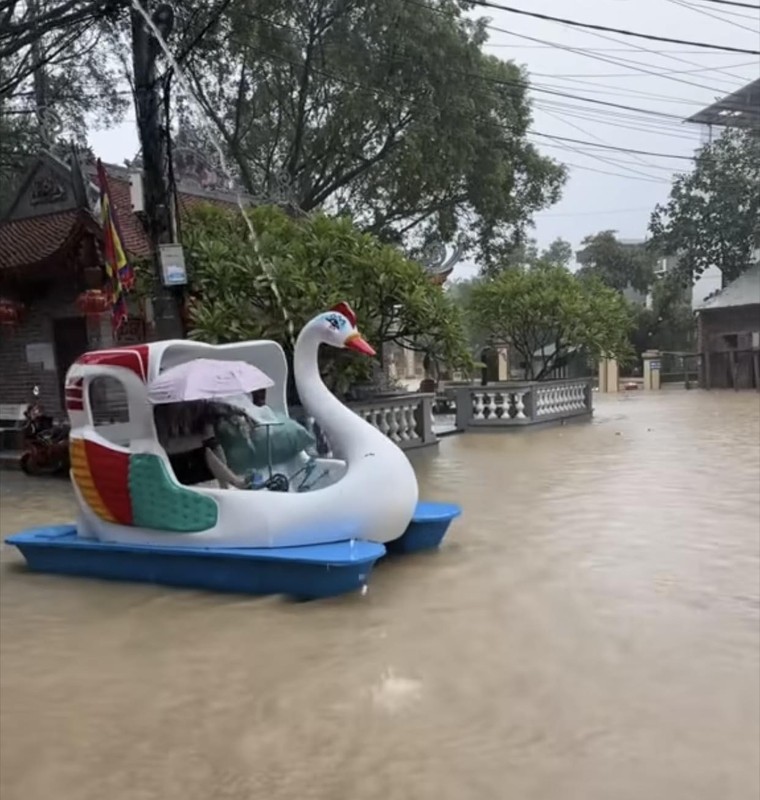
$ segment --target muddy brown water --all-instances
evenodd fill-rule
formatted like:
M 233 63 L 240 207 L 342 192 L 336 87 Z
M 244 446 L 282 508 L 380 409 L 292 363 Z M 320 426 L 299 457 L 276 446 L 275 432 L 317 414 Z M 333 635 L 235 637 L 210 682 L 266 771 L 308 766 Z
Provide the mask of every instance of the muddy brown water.
M 0 796 L 4 800 L 285 800 L 469 800 L 754 800 L 760 796 L 760 400 L 756 394 L 670 392 L 599 398 L 594 424 L 507 435 L 469 435 L 446 438 L 437 453 L 415 459 L 424 495 L 461 503 L 465 511 L 441 551 L 381 564 L 366 594 L 307 604 L 28 574 L 13 548 L 3 547 L 0 592 Z M 67 483 L 1 474 L 0 525 L 3 537 L 25 526 L 65 520 L 74 510 Z

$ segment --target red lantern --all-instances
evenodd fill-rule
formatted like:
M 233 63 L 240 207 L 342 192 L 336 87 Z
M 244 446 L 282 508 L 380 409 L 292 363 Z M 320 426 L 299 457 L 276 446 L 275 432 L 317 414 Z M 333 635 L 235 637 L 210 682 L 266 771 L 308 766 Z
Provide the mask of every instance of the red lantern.
M 21 303 L 5 298 L 0 298 L 0 325 L 4 326 L 13 327 L 20 323 L 23 315 L 24 307 Z
M 109 308 L 109 301 L 105 292 L 100 289 L 90 289 L 83 292 L 77 297 L 76 304 L 78 310 L 89 317 L 98 316 L 107 312 Z

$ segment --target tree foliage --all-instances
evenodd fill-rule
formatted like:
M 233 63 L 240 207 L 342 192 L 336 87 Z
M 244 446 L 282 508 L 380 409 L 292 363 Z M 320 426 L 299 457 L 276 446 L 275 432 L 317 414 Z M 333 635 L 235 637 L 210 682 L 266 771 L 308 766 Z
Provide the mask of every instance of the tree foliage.
M 531 118 L 525 73 L 516 65 L 484 54 L 485 24 L 465 16 L 462 4 L 448 0 L 430 0 L 428 4 L 396 0 L 231 0 L 213 30 L 189 53 L 186 65 L 205 113 L 210 118 L 248 193 L 275 198 L 286 183 L 294 204 L 303 211 L 324 208 L 349 214 L 363 229 L 395 243 L 438 236 L 449 243 L 459 237 L 478 249 L 486 261 L 514 240 L 529 223 L 532 214 L 556 200 L 565 176 L 563 168 L 540 154 L 525 137 Z
M 760 240 L 760 139 L 756 132 L 727 128 L 720 138 L 703 148 L 698 155 L 692 172 L 674 177 L 668 202 L 655 208 L 650 223 L 653 245 L 663 253 L 678 256 L 678 269 L 685 282 L 690 284 L 710 266 L 717 266 L 722 272 L 724 284 L 734 280 L 751 264 L 751 253 Z
M 616 236 L 616 231 L 607 230 L 585 237 L 582 243 L 582 249 L 576 253 L 576 259 L 582 265 L 576 274 L 581 278 L 590 276 L 598 279 L 605 285 L 620 292 L 630 288 L 641 293 L 647 293 L 655 279 L 656 254 L 650 249 L 643 246 L 632 246 L 621 243 Z
M 641 307 L 633 310 L 635 322 L 631 335 L 631 344 L 638 357 L 646 350 L 653 349 L 669 351 L 690 351 L 694 349 L 696 330 L 695 320 L 688 297 L 681 282 L 676 276 L 668 275 L 654 282 L 651 292 L 651 300 L 647 307 Z
M 428 353 L 430 357 L 455 368 L 470 364 L 459 311 L 440 288 L 432 284 L 420 266 L 406 259 L 396 248 L 380 243 L 375 237 L 359 232 L 348 219 L 315 214 L 298 220 L 275 208 L 259 208 L 248 215 L 258 235 L 258 251 L 253 247 L 243 215 L 208 206 L 193 211 L 186 220 L 184 240 L 194 301 L 191 306 L 192 337 L 216 343 L 263 338 L 275 339 L 292 353 L 288 322 L 283 313 L 283 306 L 296 331 L 313 316 L 345 299 L 357 313 L 360 330 L 380 354 L 384 344 L 392 342 Z M 368 361 L 341 351 L 325 352 L 325 372 L 333 389 L 343 394 L 351 383 L 368 378 Z
M 130 4 L 114 0 L 37 0 L 30 2 L 0 1 L 0 213 L 5 201 L 12 197 L 30 159 L 43 147 L 60 153 L 69 152 L 71 140 L 83 147 L 89 128 L 116 124 L 122 118 L 129 104 L 129 96 L 119 92 L 118 64 L 113 57 L 117 23 L 129 19 L 124 10 Z
M 471 289 L 469 311 L 475 324 L 495 343 L 508 343 L 519 355 L 526 368 L 526 377 L 530 380 L 540 380 L 565 361 L 572 351 L 577 350 L 592 358 L 612 357 L 624 360 L 630 356 L 629 333 L 632 321 L 627 303 L 618 292 L 605 286 L 596 278 L 581 280 L 561 266 L 545 263 L 535 265 L 530 269 L 506 269 L 491 279 L 482 278 Z
M 572 244 L 560 238 L 555 239 L 547 248 L 540 250 L 537 242 L 534 238 L 521 239 L 510 246 L 502 248 L 498 258 L 490 260 L 482 265 L 481 275 L 491 277 L 499 274 L 502 270 L 511 268 L 528 269 L 538 264 L 553 264 L 557 266 L 568 267 L 572 258 Z

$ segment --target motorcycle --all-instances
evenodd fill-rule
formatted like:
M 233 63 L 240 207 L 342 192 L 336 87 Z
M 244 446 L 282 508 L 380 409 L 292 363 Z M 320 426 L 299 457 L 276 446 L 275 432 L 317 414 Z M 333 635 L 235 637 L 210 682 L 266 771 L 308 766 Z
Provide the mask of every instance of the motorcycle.
M 69 424 L 55 424 L 52 417 L 46 414 L 39 400 L 39 387 L 35 386 L 33 390 L 34 398 L 25 410 L 22 431 L 24 451 L 20 459 L 20 468 L 28 475 L 35 475 L 69 473 Z

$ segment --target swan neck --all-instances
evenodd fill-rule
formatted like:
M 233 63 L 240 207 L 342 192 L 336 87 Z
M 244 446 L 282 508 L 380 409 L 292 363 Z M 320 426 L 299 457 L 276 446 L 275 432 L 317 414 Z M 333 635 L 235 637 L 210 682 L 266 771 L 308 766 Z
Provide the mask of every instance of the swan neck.
M 308 414 L 316 420 L 335 450 L 347 455 L 352 442 L 357 438 L 352 433 L 360 428 L 363 435 L 366 423 L 336 398 L 325 385 L 319 372 L 318 355 L 321 342 L 317 331 L 307 325 L 301 332 L 296 343 L 294 355 L 294 376 L 301 402 Z

